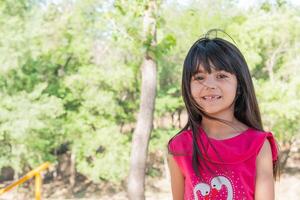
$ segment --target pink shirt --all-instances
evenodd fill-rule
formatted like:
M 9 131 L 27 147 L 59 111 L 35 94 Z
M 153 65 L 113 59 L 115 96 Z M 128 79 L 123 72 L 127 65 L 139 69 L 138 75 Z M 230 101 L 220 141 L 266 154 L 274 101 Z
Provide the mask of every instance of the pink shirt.
M 265 140 L 268 139 L 271 145 L 273 162 L 277 161 L 277 148 L 272 133 L 259 131 L 250 128 L 238 135 L 228 139 L 219 140 L 208 138 L 205 134 L 201 127 L 199 130 L 200 138 L 204 144 L 204 149 L 200 148 L 200 144 L 198 140 L 198 146 L 202 154 L 206 149 L 210 162 L 206 156 L 204 156 L 206 163 L 214 173 L 212 173 L 206 168 L 200 171 L 200 177 L 197 177 L 192 166 L 192 154 L 193 150 L 192 139 L 192 130 L 187 130 L 182 132 L 170 140 L 169 149 L 173 154 L 182 154 L 173 156 L 185 178 L 185 189 L 184 200 L 196 200 L 200 199 L 209 200 L 249 200 L 254 199 L 256 168 L 256 158 Z M 218 153 L 215 152 L 209 142 L 212 144 Z

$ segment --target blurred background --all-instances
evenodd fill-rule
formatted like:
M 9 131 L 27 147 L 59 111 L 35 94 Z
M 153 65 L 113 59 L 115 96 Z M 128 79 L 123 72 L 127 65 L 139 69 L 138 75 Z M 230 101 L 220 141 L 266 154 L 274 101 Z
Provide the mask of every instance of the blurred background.
M 157 74 L 154 115 L 146 163 L 146 199 L 171 199 L 170 183 L 166 159 L 166 147 L 168 140 L 186 124 L 186 114 L 180 91 L 182 63 L 189 48 L 195 40 L 212 28 L 223 29 L 231 36 L 244 55 L 251 71 L 262 115 L 265 130 L 274 132 L 281 149 L 281 178 L 276 183 L 276 199 L 300 199 L 300 138 L 300 2 L 295 0 L 264 0 L 256 1 L 234 0 L 157 0 L 155 14 L 152 18 L 155 24 L 155 35 L 145 38 L 143 21 L 150 1 L 136 0 L 0 0 L 0 189 L 47 161 L 51 162 L 51 167 L 43 173 L 42 199 L 127 199 L 126 188 L 130 165 L 131 144 L 139 110 L 142 77 L 141 66 L 146 54 L 151 56 L 157 67 Z M 0 199 L 34 199 L 34 178 L 18 187 L 0 196 Z M 224 34 L 225 39 L 232 40 Z

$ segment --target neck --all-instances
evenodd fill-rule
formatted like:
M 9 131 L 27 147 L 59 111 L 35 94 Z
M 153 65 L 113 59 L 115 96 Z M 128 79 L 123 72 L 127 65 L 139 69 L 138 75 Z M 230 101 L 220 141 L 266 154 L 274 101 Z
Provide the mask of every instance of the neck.
M 209 136 L 217 138 L 223 138 L 240 132 L 246 129 L 247 127 L 236 119 L 233 115 L 227 115 L 229 116 L 217 117 L 218 118 L 226 121 L 226 123 L 216 120 L 210 119 L 206 117 L 203 117 L 201 122 L 201 126 L 207 134 Z

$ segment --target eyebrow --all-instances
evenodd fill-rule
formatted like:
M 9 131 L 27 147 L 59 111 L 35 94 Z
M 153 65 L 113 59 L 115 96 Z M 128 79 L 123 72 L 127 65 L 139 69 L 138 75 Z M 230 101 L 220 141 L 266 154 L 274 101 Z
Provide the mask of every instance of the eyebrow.
M 198 73 L 204 73 L 205 71 L 201 69 L 199 69 L 195 72 Z
M 201 69 L 197 70 L 194 74 L 201 73 L 206 73 L 208 72 Z M 213 70 L 210 72 L 218 72 L 231 73 L 224 70 Z
M 194 74 L 201 73 L 207 73 L 207 71 L 206 70 L 198 69 L 197 72 L 196 70 Z
M 231 74 L 231 73 L 224 70 L 216 70 L 213 72 L 212 70 L 211 73 L 212 73 L 216 72 L 214 73 L 222 72 L 220 73 L 225 73 L 225 74 L 230 76 Z M 192 76 L 196 76 L 197 74 L 202 73 L 206 74 L 209 72 L 205 71 L 204 71 L 200 69 L 201 70 L 197 70 L 195 73 L 194 72 Z

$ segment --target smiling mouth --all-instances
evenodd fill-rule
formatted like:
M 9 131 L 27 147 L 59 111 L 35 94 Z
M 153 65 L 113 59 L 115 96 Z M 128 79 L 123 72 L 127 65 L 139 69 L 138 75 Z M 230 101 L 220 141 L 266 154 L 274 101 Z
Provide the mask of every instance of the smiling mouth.
M 211 96 L 203 96 L 202 99 L 206 101 L 212 101 L 217 100 L 221 98 L 221 96 L 215 95 Z

